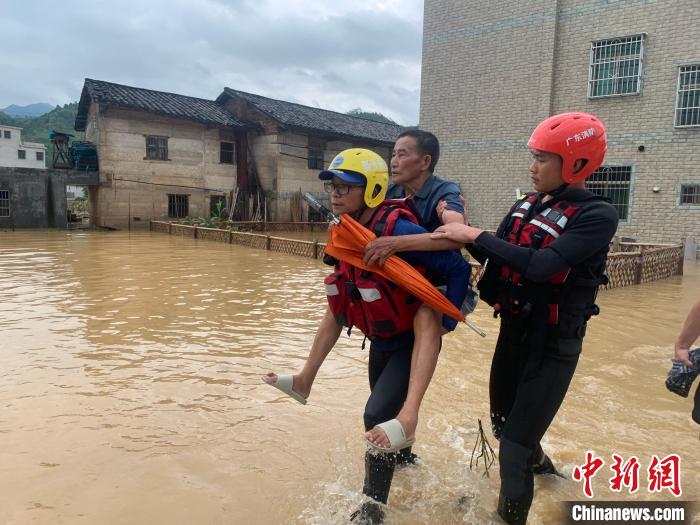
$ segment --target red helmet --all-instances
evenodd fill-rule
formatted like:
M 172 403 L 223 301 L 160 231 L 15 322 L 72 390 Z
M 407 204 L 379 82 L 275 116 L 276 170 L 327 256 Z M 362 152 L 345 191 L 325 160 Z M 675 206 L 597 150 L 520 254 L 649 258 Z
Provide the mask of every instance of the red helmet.
M 580 112 L 568 112 L 552 116 L 546 119 L 538 125 L 532 134 L 528 142 L 530 148 L 559 155 L 562 159 L 562 178 L 566 184 L 574 184 L 582 181 L 600 167 L 603 161 L 607 147 L 606 132 L 603 123 L 595 116 Z M 586 160 L 585 166 L 574 174 L 574 164 L 581 159 Z

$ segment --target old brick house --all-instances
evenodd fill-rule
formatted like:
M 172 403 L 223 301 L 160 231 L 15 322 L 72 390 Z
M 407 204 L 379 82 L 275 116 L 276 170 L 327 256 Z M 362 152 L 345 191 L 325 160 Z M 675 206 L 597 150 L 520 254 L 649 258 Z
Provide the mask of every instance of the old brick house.
M 548 115 L 576 109 L 596 114 L 608 125 L 609 148 L 604 167 L 590 178 L 590 188 L 610 197 L 620 216 L 620 235 L 651 241 L 700 240 L 700 26 L 697 0 L 625 0 L 610 2 L 587 0 L 535 0 L 527 2 L 505 1 L 496 10 L 490 0 L 459 1 L 425 0 L 420 125 L 437 133 L 442 145 L 442 157 L 438 169 L 441 176 L 461 183 L 474 224 L 493 229 L 515 199 L 516 191 L 528 189 L 529 155 L 525 145 L 534 126 Z
M 89 191 L 93 224 L 119 228 L 132 227 L 159 218 L 210 215 L 219 203 L 228 209 L 232 207 L 237 219 L 306 220 L 310 212 L 299 199 L 299 191 L 309 191 L 321 196 L 322 187 L 316 175 L 336 153 L 348 147 L 369 147 L 386 157 L 402 128 L 325 110 L 267 98 L 226 88 L 215 101 L 86 79 L 81 96 L 75 129 L 85 131 L 87 140 L 95 143 L 98 149 L 100 186 Z

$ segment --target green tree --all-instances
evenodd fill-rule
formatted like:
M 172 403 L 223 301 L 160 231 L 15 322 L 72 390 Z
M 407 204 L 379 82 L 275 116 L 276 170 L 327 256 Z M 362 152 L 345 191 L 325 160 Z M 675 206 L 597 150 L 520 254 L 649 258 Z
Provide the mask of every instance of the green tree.
M 36 142 L 41 143 L 47 146 L 47 151 L 50 151 L 50 140 L 48 136 L 49 131 L 53 130 L 74 135 L 73 140 L 84 140 L 84 133 L 74 131 L 74 125 L 78 107 L 78 103 L 74 102 L 62 106 L 58 106 L 53 110 L 45 114 L 38 117 L 22 118 L 15 118 L 0 112 L 0 124 L 24 128 L 22 129 L 22 140 L 29 142 Z
M 397 124 L 396 122 L 382 114 L 377 112 L 370 112 L 364 111 L 358 107 L 347 112 L 346 114 L 357 117 L 363 118 L 374 121 L 384 123 L 393 124 Z

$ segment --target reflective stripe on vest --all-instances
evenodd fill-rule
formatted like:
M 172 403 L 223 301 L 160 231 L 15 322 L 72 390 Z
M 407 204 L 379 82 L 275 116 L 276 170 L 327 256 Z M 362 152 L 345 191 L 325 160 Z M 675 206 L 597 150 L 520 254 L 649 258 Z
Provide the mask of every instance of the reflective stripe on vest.
M 541 229 L 545 231 L 551 235 L 555 238 L 558 238 L 560 234 L 554 229 L 540 221 L 535 219 L 534 219 L 529 222 L 529 223 L 540 228 Z
M 524 202 L 516 206 L 516 210 L 511 214 L 512 218 L 509 231 L 504 232 L 503 238 L 508 242 L 518 246 L 539 249 L 546 247 L 560 237 L 569 220 L 580 208 L 566 201 L 560 201 L 545 209 L 526 223 L 525 218 L 526 214 L 538 200 L 538 194 L 530 194 Z M 501 278 L 506 286 L 506 290 L 510 290 L 514 287 L 523 286 L 524 276 L 504 265 L 501 270 Z M 516 312 L 525 305 L 512 295 L 504 297 L 505 304 L 498 306 L 498 308 L 506 307 Z M 563 285 L 569 275 L 570 267 L 546 281 L 553 287 Z M 558 304 L 549 304 L 549 324 L 558 324 Z M 533 246 L 535 238 L 542 241 Z M 542 232 L 538 237 L 537 232 Z M 511 294 L 516 292 L 511 290 Z
M 366 335 L 387 338 L 412 330 L 414 315 L 422 303 L 405 290 L 379 275 L 353 266 L 341 260 L 336 266 L 336 271 L 324 279 L 329 307 L 337 322 L 350 328 L 356 327 Z M 412 211 L 407 199 L 391 199 L 383 202 L 374 213 L 367 227 L 378 236 L 391 234 L 398 219 L 402 217 L 417 224 L 418 220 Z

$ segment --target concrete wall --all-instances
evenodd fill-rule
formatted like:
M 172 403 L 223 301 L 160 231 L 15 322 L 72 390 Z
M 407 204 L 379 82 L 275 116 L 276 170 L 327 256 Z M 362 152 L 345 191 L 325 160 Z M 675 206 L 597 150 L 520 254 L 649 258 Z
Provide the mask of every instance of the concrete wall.
M 559 28 L 556 49 L 553 111 L 558 112 L 573 108 L 596 114 L 607 124 L 610 144 L 605 164 L 632 166 L 631 208 L 628 220 L 620 224 L 618 234 L 639 239 L 662 242 L 681 241 L 689 237 L 700 242 L 700 207 L 678 207 L 680 183 L 694 181 L 700 184 L 700 128 L 673 128 L 679 64 L 700 63 L 700 4 L 695 0 L 669 0 L 616 2 L 605 8 L 598 2 L 581 2 L 577 0 L 560 0 Z M 642 93 L 637 95 L 588 99 L 587 84 L 590 45 L 592 41 L 632 35 L 646 33 Z
M 10 217 L 0 217 L 0 228 L 65 228 L 67 223 L 66 196 L 66 185 L 97 185 L 97 174 L 80 173 L 63 170 L 54 170 L 23 168 L 0 167 L 0 190 L 9 190 L 10 198 Z
M 525 144 L 533 125 L 549 112 L 552 77 L 551 59 L 555 37 L 556 2 L 551 0 L 535 0 L 528 2 L 513 0 L 499 2 L 499 9 L 493 9 L 493 2 L 485 0 L 462 2 L 443 0 L 426 0 L 425 6 L 420 121 L 421 128 L 434 132 L 441 143 L 441 157 L 435 174 L 459 183 L 464 194 L 471 223 L 492 229 L 514 200 L 516 188 L 526 189 L 528 155 Z
M 168 218 L 168 194 L 184 194 L 189 196 L 189 216 L 209 216 L 210 197 L 220 195 L 228 195 L 236 187 L 236 164 L 220 164 L 220 141 L 234 142 L 234 133 L 232 129 L 209 126 L 188 121 L 162 117 L 137 111 L 113 108 L 101 108 L 92 103 L 88 116 L 86 139 L 97 144 L 100 169 L 100 188 L 90 192 L 90 212 L 96 225 L 120 228 L 147 227 L 149 219 Z M 146 160 L 146 135 L 168 137 L 168 160 Z
M 550 114 L 571 110 L 584 110 L 598 115 L 608 126 L 610 144 L 606 162 L 612 165 L 631 165 L 633 173 L 629 220 L 621 225 L 618 233 L 642 240 L 674 242 L 690 237 L 700 241 L 700 207 L 677 207 L 680 182 L 700 182 L 697 165 L 700 142 L 700 128 L 676 129 L 673 125 L 679 64 L 700 63 L 700 30 L 697 0 L 621 0 L 609 3 L 592 0 L 505 0 L 498 3 L 498 10 L 487 0 L 426 0 L 425 9 L 420 127 L 435 132 L 442 143 L 442 155 L 436 174 L 460 183 L 466 198 L 472 224 L 493 229 L 512 203 L 517 189 L 529 190 L 527 139 L 537 123 Z M 588 99 L 587 91 L 590 45 L 595 40 L 647 32 L 642 95 Z
M 22 128 L 4 125 L 0 125 L 0 166 L 13 167 L 35 168 L 42 169 L 46 168 L 46 149 L 43 144 L 21 141 L 21 132 Z M 25 154 L 25 159 L 20 159 L 18 153 L 19 150 L 24 150 Z M 10 133 L 10 138 L 5 138 L 6 131 Z M 40 154 L 41 159 L 37 159 L 37 154 Z
M 268 221 L 288 221 L 293 219 L 292 208 L 293 196 L 300 191 L 323 194 L 323 183 L 317 178 L 320 170 L 308 168 L 308 157 L 309 143 L 320 144 L 324 152 L 324 167 L 328 166 L 333 158 L 342 150 L 354 147 L 363 147 L 375 151 L 388 161 L 391 149 L 387 146 L 377 146 L 359 142 L 344 141 L 312 136 L 299 132 L 289 131 L 280 131 L 273 134 L 263 135 L 251 134 L 249 139 L 255 163 L 263 188 L 269 195 Z M 308 219 L 308 205 L 303 201 L 302 221 Z

